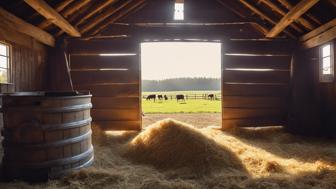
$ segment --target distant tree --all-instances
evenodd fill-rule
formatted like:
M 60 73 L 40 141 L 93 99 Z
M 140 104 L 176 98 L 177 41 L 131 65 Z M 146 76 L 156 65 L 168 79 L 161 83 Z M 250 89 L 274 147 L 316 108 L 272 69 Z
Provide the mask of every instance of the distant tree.
M 172 91 L 193 90 L 220 90 L 221 82 L 222 81 L 218 78 L 172 78 L 174 79 L 156 80 L 143 80 L 142 83 L 142 91 L 145 92 L 168 91 Z

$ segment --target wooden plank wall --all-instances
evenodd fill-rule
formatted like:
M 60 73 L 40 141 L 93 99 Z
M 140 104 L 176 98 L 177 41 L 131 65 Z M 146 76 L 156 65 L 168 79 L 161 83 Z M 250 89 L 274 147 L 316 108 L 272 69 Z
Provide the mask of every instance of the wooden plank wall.
M 11 82 L 14 86 L 16 92 L 23 91 L 35 91 L 44 89 L 46 57 L 47 55 L 46 51 L 46 47 L 38 42 L 32 38 L 23 34 L 0 27 L 0 41 L 10 44 L 11 48 L 11 66 L 12 70 L 11 77 Z
M 10 83 L 0 84 L 0 93 L 7 93 L 25 91 L 36 91 L 44 89 L 46 57 L 46 47 L 32 38 L 23 34 L 19 33 L 15 31 L 8 30 L 7 28 L 0 27 L 0 41 L 7 43 L 11 46 L 11 78 Z M 3 116 L 0 112 L 0 131 L 3 126 Z M 0 106 L 2 103 L 2 98 L 0 98 Z
M 264 41 L 242 40 L 232 40 L 223 44 L 222 89 L 222 110 L 223 128 L 230 128 L 236 126 L 259 126 L 282 125 L 285 123 L 288 110 L 290 81 L 291 54 L 289 44 L 279 41 Z
M 93 95 L 92 101 L 93 107 L 91 114 L 95 123 L 105 130 L 138 130 L 141 128 L 140 85 L 141 81 L 140 74 L 140 63 L 138 50 L 139 50 L 138 44 L 128 39 L 117 39 L 113 40 L 108 40 L 74 41 L 69 43 L 70 61 L 71 76 L 75 90 L 90 90 Z M 114 56 L 101 56 L 98 54 L 108 54 L 114 54 Z
M 330 137 L 336 137 L 336 116 L 335 118 L 336 110 L 336 99 L 335 97 L 336 93 L 335 89 L 336 83 L 335 77 L 331 82 L 320 82 L 320 70 L 319 63 L 320 59 L 319 54 L 320 46 L 309 49 L 299 49 L 294 53 L 293 66 L 292 93 L 290 113 L 288 126 L 288 130 L 296 134 Z M 334 55 L 336 54 L 336 40 L 334 40 L 329 42 L 334 44 Z M 334 66 L 334 73 L 336 73 L 336 69 Z M 334 62 L 336 63 L 335 55 L 334 57 Z

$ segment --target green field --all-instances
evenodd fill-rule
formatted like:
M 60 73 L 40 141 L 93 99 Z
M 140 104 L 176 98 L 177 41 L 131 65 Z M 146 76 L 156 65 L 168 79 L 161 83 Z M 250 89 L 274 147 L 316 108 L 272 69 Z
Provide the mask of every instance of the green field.
M 196 99 L 198 100 L 192 99 L 193 94 L 218 94 L 221 92 L 217 91 L 170 91 L 168 92 L 143 92 L 142 95 L 157 94 L 167 95 L 169 98 L 169 100 L 158 101 L 154 102 L 153 100 L 149 101 L 142 99 L 142 109 L 144 113 L 216 113 L 221 112 L 221 100 L 214 100 Z M 184 101 L 177 102 L 175 98 L 171 100 L 169 97 L 178 94 L 182 94 L 191 96 L 192 98 Z

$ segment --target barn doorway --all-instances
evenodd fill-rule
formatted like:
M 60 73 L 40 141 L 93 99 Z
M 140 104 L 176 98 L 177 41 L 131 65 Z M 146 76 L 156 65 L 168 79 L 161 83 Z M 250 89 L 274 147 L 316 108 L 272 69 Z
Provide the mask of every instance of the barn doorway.
M 209 126 L 221 126 L 222 119 L 221 114 L 221 70 L 222 54 L 220 42 L 194 42 L 171 41 L 167 42 L 145 42 L 141 43 L 141 72 L 142 84 L 141 88 L 142 96 L 142 110 L 143 114 L 142 125 L 143 128 L 157 121 L 167 118 L 171 118 L 188 123 L 199 128 Z

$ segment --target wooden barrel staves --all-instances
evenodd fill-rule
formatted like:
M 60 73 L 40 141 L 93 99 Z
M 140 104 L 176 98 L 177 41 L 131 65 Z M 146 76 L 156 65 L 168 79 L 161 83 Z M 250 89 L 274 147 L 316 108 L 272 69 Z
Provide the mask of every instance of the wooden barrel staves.
M 78 169 L 91 165 L 94 157 L 93 148 L 91 141 L 91 123 L 90 110 L 92 107 L 90 93 L 66 92 L 51 93 L 43 92 L 32 93 L 15 93 L 3 96 L 3 107 L 4 127 L 2 133 L 4 137 L 3 145 L 4 153 L 2 164 L 3 174 L 6 179 L 21 179 L 33 181 L 42 181 L 51 178 L 56 178 Z

